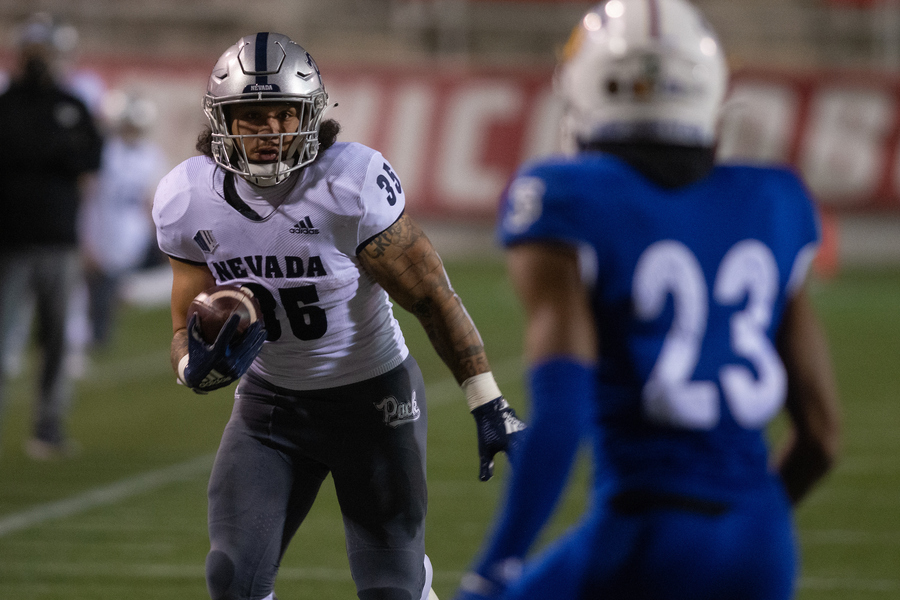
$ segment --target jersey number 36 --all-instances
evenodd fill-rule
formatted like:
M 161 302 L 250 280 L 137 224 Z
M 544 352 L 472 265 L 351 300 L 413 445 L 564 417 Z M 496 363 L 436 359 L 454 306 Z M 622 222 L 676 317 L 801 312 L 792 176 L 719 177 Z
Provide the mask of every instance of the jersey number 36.
M 778 268 L 772 251 L 759 240 L 747 239 L 737 243 L 726 253 L 718 268 L 710 297 L 702 268 L 694 253 L 682 243 L 672 240 L 659 241 L 648 247 L 639 258 L 634 274 L 632 290 L 637 318 L 648 322 L 660 316 L 670 294 L 674 303 L 674 317 L 643 391 L 644 410 L 648 417 L 658 422 L 690 429 L 712 429 L 720 420 L 719 392 L 715 382 L 692 379 L 700 356 L 708 318 L 710 300 L 722 306 L 736 306 L 746 301 L 746 306 L 731 316 L 729 332 L 731 348 L 735 354 L 746 359 L 753 366 L 755 373 L 745 365 L 724 365 L 719 369 L 718 377 L 728 408 L 738 424 L 749 429 L 761 428 L 781 408 L 786 391 L 787 379 L 784 367 L 766 332 L 771 323 L 773 307 L 778 293 Z

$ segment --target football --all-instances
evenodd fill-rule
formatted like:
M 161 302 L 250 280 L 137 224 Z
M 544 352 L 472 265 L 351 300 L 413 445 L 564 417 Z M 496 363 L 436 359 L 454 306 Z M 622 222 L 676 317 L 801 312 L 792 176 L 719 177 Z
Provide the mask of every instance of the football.
M 237 330 L 239 336 L 251 325 L 262 317 L 258 301 L 248 289 L 235 285 L 216 285 L 198 294 L 190 304 L 187 315 L 188 324 L 194 314 L 198 315 L 201 337 L 209 344 L 214 343 L 220 331 L 234 314 L 238 314 L 240 318 Z

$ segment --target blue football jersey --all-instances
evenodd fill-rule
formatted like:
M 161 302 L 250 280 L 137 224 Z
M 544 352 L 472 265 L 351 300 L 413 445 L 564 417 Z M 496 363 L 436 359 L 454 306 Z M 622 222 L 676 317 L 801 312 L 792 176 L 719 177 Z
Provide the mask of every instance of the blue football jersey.
M 600 430 L 600 470 L 623 486 L 678 490 L 735 489 L 761 484 L 769 477 L 764 428 L 783 405 L 787 388 L 786 372 L 776 350 L 775 339 L 786 303 L 804 280 L 820 237 L 816 210 L 799 178 L 786 169 L 718 165 L 702 180 L 675 190 L 658 186 L 616 157 L 600 153 L 583 153 L 573 157 L 549 159 L 523 166 L 503 195 L 498 236 L 505 246 L 532 241 L 562 242 L 578 247 L 589 289 L 599 339 L 598 412 Z

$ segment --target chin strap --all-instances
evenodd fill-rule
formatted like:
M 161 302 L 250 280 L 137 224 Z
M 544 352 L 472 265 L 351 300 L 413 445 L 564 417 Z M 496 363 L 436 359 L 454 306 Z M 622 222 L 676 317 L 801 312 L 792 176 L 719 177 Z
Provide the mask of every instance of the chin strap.
M 262 187 L 269 187 L 277 184 L 285 180 L 290 175 L 289 171 L 294 165 L 290 162 L 281 161 L 277 163 L 261 164 L 249 164 L 248 169 L 250 176 L 246 177 L 246 180 L 255 185 Z M 293 163 L 297 162 L 294 159 Z

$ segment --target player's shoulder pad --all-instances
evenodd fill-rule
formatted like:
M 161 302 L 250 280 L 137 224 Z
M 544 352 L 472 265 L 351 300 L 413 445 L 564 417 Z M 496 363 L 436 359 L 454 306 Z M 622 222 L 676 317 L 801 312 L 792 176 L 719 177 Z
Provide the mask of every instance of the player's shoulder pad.
M 507 195 L 514 186 L 525 185 L 533 189 L 540 188 L 543 202 L 552 204 L 562 199 L 569 199 L 580 196 L 585 190 L 586 185 L 594 195 L 598 190 L 592 182 L 599 180 L 605 181 L 605 187 L 613 186 L 617 181 L 630 179 L 634 175 L 622 162 L 607 154 L 595 153 L 582 153 L 572 156 L 552 156 L 527 162 L 520 167 L 512 178 L 503 195 Z
M 212 183 L 216 167 L 214 162 L 211 158 L 204 156 L 194 156 L 179 164 L 160 180 L 154 198 L 152 210 L 154 221 L 159 228 L 176 222 L 184 216 L 191 204 L 191 199 L 201 194 L 208 194 L 213 193 Z
M 379 152 L 365 145 L 355 142 L 336 142 L 321 155 L 312 165 L 324 175 L 329 178 L 339 178 L 347 180 L 356 180 L 361 184 L 364 178 L 367 167 L 375 155 L 381 156 Z
M 319 172 L 318 176 L 326 178 L 333 193 L 338 197 L 365 205 L 371 195 L 382 196 L 389 186 L 399 201 L 403 200 L 402 189 L 398 178 L 383 155 L 378 151 L 362 144 L 354 142 L 334 143 L 315 164 Z

